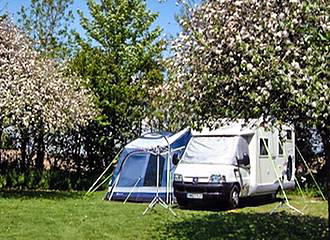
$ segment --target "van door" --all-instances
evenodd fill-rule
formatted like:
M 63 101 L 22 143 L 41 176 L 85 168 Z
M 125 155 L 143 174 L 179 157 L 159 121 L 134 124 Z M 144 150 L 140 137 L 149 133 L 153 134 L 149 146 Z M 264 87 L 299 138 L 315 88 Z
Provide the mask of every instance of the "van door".
M 277 140 L 275 139 L 276 135 L 273 132 L 262 129 L 259 133 L 258 142 L 258 154 L 259 165 L 258 169 L 259 173 L 258 182 L 259 187 L 258 188 L 258 193 L 270 193 L 276 191 L 278 187 L 278 177 L 280 170 L 277 161 L 277 152 L 276 154 L 277 148 Z
M 249 192 L 250 182 L 250 167 L 244 166 L 239 166 L 237 171 L 235 173 L 236 177 L 239 181 L 241 186 L 240 196 L 242 197 L 247 196 Z
M 238 143 L 237 155 L 238 163 L 238 168 L 235 172 L 236 179 L 239 181 L 241 187 L 240 194 L 241 197 L 247 196 L 249 192 L 250 182 L 250 164 L 249 148 L 248 141 L 251 140 L 248 136 L 244 137 L 240 137 Z

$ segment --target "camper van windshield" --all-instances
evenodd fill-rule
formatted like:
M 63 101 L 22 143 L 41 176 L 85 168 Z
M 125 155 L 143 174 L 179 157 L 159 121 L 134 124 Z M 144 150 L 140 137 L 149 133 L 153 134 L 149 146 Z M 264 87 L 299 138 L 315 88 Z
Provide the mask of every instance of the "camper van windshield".
M 192 164 L 236 164 L 237 161 L 236 158 L 239 137 L 231 137 L 223 136 L 219 137 L 211 136 L 205 137 L 193 137 L 188 145 L 185 153 L 182 159 L 181 163 Z

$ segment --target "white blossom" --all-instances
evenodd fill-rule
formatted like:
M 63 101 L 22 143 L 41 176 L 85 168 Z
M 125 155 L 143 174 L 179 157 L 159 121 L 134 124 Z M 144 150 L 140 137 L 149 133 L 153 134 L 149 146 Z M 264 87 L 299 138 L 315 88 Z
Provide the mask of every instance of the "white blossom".
M 180 19 L 181 25 L 186 27 L 172 43 L 173 57 L 170 61 L 169 70 L 171 76 L 175 76 L 169 83 L 169 90 L 165 96 L 166 107 L 170 104 L 174 106 L 179 102 L 185 106 L 180 114 L 187 119 L 193 118 L 192 109 L 196 108 L 204 113 L 208 111 L 220 115 L 227 112 L 226 107 L 231 107 L 235 104 L 252 104 L 251 110 L 256 114 L 264 114 L 263 109 L 253 106 L 267 104 L 272 107 L 279 104 L 302 107 L 299 111 L 308 113 L 306 118 L 313 120 L 323 117 L 328 108 L 330 95 L 328 83 L 324 85 L 324 79 L 315 77 L 320 71 L 328 69 L 327 56 L 329 56 L 329 47 L 322 48 L 325 41 L 316 41 L 317 34 L 313 30 L 324 31 L 327 35 L 330 28 L 329 17 L 326 10 L 319 7 L 321 2 L 310 2 L 296 0 L 284 1 L 235 1 L 217 0 L 215 1 L 203 1 L 197 8 L 186 11 L 192 14 Z M 245 102 L 239 102 L 239 97 L 233 100 L 234 95 L 242 92 L 246 93 Z M 272 101 L 271 96 L 279 96 L 278 101 Z M 212 98 L 212 105 L 217 107 L 209 107 Z M 316 94 L 320 98 L 314 100 Z M 190 100 L 195 99 L 192 106 Z M 204 120 L 209 117 L 205 115 Z
M 95 112 L 92 99 L 88 91 L 83 87 L 80 79 L 74 76 L 69 76 L 64 67 L 57 64 L 51 60 L 43 57 L 37 52 L 33 48 L 31 43 L 24 33 L 18 30 L 9 20 L 5 19 L 0 22 L 0 97 L 1 101 L 0 110 L 0 118 L 5 119 L 9 124 L 18 128 L 34 128 L 41 122 L 48 131 L 59 131 L 73 127 L 78 124 L 83 124 L 94 116 Z

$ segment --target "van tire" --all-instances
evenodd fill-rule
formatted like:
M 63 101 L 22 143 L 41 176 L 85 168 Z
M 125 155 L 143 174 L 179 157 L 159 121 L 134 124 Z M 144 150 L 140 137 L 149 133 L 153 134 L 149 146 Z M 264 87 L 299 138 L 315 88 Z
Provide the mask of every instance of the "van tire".
M 179 206 L 184 208 L 187 207 L 188 204 L 186 200 L 179 199 L 181 200 L 177 199 L 176 198 L 177 203 Z
M 234 209 L 239 207 L 239 198 L 240 190 L 238 186 L 236 185 L 234 185 L 231 190 L 230 192 L 229 199 L 228 204 L 229 202 L 229 207 L 232 209 Z

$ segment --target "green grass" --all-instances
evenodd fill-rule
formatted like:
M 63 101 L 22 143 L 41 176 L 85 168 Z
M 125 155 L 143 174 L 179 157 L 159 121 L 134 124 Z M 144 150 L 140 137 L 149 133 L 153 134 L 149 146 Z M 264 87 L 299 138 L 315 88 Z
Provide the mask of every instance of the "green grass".
M 0 197 L 0 239 L 110 239 L 215 239 L 233 239 L 237 240 L 244 239 L 304 239 L 308 240 L 319 239 L 326 239 L 327 213 L 327 203 L 313 198 L 307 198 L 305 202 L 298 195 L 289 195 L 291 205 L 303 211 L 304 215 L 297 214 L 285 207 L 280 209 L 270 216 L 269 212 L 280 202 L 269 203 L 262 201 L 249 201 L 241 208 L 235 211 L 215 210 L 192 210 L 173 208 L 178 216 L 174 217 L 169 211 L 157 205 L 155 209 L 142 216 L 147 204 L 128 203 L 124 205 L 120 202 L 108 202 L 102 200 L 104 193 L 97 193 L 87 199 L 83 199 L 83 193 L 51 192 L 1 192 Z

